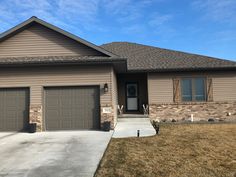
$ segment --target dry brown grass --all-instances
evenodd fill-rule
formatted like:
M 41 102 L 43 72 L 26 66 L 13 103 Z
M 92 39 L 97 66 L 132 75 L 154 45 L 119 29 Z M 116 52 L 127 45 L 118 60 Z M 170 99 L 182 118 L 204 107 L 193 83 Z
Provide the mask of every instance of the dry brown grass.
M 112 139 L 98 170 L 96 175 L 97 177 L 116 176 L 124 177 L 135 176 L 140 177 L 144 176 L 153 177 L 230 177 L 236 177 L 236 124 L 183 124 L 181 125 L 162 125 L 160 131 L 160 135 L 151 137 L 141 138 Z

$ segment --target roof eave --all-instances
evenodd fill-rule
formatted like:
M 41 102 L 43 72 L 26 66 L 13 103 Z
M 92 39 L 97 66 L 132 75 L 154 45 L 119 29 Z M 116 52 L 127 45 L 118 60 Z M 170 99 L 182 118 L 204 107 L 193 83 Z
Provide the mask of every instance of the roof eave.
M 135 73 L 140 72 L 157 73 L 174 72 L 193 72 L 197 71 L 195 72 L 204 71 L 236 71 L 236 65 L 234 68 L 234 66 L 232 67 L 223 67 L 207 68 L 178 68 L 162 69 L 128 69 L 128 71 L 126 72 Z
M 116 71 L 117 72 L 127 72 L 127 63 L 126 59 L 118 58 L 120 59 L 106 60 L 101 60 L 97 61 L 93 60 L 92 61 L 88 60 L 80 61 L 74 61 L 70 60 L 66 61 L 28 61 L 14 62 L 10 62 L 0 63 L 0 68 L 7 67 L 30 67 L 49 66 L 67 66 L 74 65 L 72 66 L 78 65 L 76 66 L 81 66 L 98 65 L 96 66 L 105 65 L 112 65 Z

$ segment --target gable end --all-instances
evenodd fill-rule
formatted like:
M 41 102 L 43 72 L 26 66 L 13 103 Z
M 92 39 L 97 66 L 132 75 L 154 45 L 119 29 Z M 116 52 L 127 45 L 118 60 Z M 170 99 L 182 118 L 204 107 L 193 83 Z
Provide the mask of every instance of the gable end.
M 35 17 L 33 17 L 28 20 L 5 32 L 0 35 L 0 58 L 9 57 L 23 57 L 46 56 L 93 56 L 112 57 L 117 56 L 91 43 L 80 38 L 61 29 L 54 26 Z

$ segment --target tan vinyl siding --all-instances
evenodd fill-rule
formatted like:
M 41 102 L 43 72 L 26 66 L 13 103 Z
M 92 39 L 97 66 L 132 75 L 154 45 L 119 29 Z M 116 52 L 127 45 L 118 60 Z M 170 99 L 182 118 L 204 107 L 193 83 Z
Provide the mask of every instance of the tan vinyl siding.
M 12 57 L 35 56 L 55 56 L 76 55 L 98 56 L 105 55 L 93 49 L 66 37 L 54 31 L 42 26 L 43 25 L 36 24 L 11 37 L 0 43 L 0 58 L 5 57 Z
M 208 77 L 212 78 L 213 82 L 213 101 L 236 101 L 236 73 L 234 72 L 204 72 L 200 73 L 180 73 L 178 74 L 174 73 L 160 74 L 156 73 L 152 73 L 148 74 L 148 88 L 149 100 L 149 104 L 168 103 L 173 103 L 173 80 L 171 80 L 175 77 L 194 77 L 198 76 L 202 77 Z
M 173 85 L 172 78 L 163 76 L 156 74 L 150 75 L 149 73 L 148 78 L 148 90 L 149 100 L 149 104 L 160 103 L 173 102 Z
M 223 75 L 217 75 L 214 77 L 213 78 L 213 100 L 216 101 L 236 101 L 236 74 L 228 74 Z
M 118 98 L 117 83 L 117 79 L 116 74 L 113 68 L 112 71 L 112 101 L 114 112 L 114 124 L 116 124 L 117 120 L 117 112 Z
M 68 67 L 48 67 L 26 68 L 1 68 L 0 73 L 0 87 L 4 88 L 5 87 L 30 87 L 30 100 L 31 104 L 41 104 L 42 102 L 43 90 L 43 86 L 67 86 L 90 85 L 99 85 L 102 90 L 104 83 L 108 83 L 108 87 L 112 89 L 111 70 L 111 66 L 90 66 L 72 67 L 66 66 Z M 111 96 L 111 91 L 105 94 L 101 91 L 101 104 L 111 104 L 112 99 Z
M 37 104 L 42 102 L 42 94 L 39 94 L 43 92 L 42 88 L 43 89 L 41 85 L 31 85 L 30 88 L 30 93 L 31 103 L 33 104 Z

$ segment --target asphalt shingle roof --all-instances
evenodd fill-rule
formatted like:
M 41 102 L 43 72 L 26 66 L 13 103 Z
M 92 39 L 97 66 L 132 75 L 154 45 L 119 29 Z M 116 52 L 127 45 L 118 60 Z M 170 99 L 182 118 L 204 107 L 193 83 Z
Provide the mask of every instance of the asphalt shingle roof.
M 205 56 L 194 54 L 165 49 L 144 45 L 134 43 L 124 42 L 113 42 L 111 43 L 100 45 L 105 49 L 119 56 L 127 59 L 128 71 L 141 71 L 139 70 L 147 71 L 157 71 L 174 70 L 172 71 L 181 70 L 190 70 L 223 69 L 228 69 L 230 68 L 236 70 L 236 62 Z
M 123 62 L 127 60 L 117 57 L 111 57 L 93 56 L 37 56 L 35 57 L 11 57 L 1 58 L 0 61 L 0 65 L 19 64 L 32 64 L 37 63 L 46 64 L 50 63 L 54 64 L 59 63 L 91 63 L 116 62 Z

